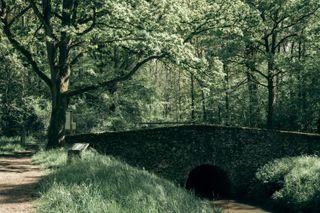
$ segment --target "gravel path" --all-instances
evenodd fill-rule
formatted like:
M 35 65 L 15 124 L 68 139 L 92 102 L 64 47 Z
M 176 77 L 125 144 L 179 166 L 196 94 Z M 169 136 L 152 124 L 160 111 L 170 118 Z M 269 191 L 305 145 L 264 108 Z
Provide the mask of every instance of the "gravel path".
M 36 166 L 32 165 L 30 157 L 0 157 L 0 212 L 3 213 L 21 213 L 19 212 L 28 213 L 33 212 L 34 210 L 32 203 L 35 199 L 33 192 L 34 192 L 36 185 L 40 178 L 43 174 Z

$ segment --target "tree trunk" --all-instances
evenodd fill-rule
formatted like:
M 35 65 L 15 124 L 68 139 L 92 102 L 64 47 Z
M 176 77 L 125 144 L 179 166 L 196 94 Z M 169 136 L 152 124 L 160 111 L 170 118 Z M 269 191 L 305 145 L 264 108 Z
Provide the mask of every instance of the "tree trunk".
M 276 46 L 277 34 L 278 33 L 274 32 L 272 34 L 271 44 L 271 48 L 269 48 L 267 40 L 266 43 L 267 51 L 266 51 L 268 54 L 268 76 L 267 74 L 268 84 L 267 86 L 268 90 L 268 101 L 267 120 L 267 128 L 273 128 L 274 126 L 273 121 L 274 113 L 275 95 L 274 76 L 274 59 L 276 52 Z
M 206 103 L 205 94 L 203 90 L 204 89 L 201 89 L 202 103 L 203 120 L 203 122 L 207 122 L 207 116 Z
M 178 121 L 181 121 L 183 119 L 182 114 L 182 96 L 181 92 L 182 94 L 181 89 L 181 72 L 179 68 L 178 83 L 178 96 L 179 94 L 178 99 L 178 115 L 179 113 Z
M 24 122 L 24 120 L 21 127 L 20 139 L 20 143 L 21 145 L 25 145 L 26 143 L 26 130 Z
M 195 121 L 195 98 L 194 83 L 194 76 L 195 75 L 191 74 L 191 89 L 190 87 L 191 93 L 191 120 L 192 122 Z
M 259 104 L 258 101 L 258 96 L 257 91 L 258 93 L 258 86 L 256 82 L 255 84 L 254 76 L 251 75 L 251 71 L 248 70 L 247 73 L 248 86 L 249 100 L 249 126 L 256 127 L 258 124 L 258 118 L 259 114 L 258 109 Z
M 66 113 L 68 105 L 68 97 L 60 92 L 61 91 L 53 91 L 52 94 L 52 109 L 51 114 L 50 123 L 48 131 L 48 138 L 47 149 L 50 149 L 54 148 L 63 147 L 65 142 L 65 129 Z
M 229 76 L 229 72 L 226 62 L 225 64 L 224 62 L 223 67 L 225 74 L 225 109 L 226 111 L 225 116 L 226 122 L 225 120 L 225 125 L 228 126 L 230 125 L 230 117 L 231 119 L 230 112 L 230 99 L 229 101 L 230 95 L 230 89 Z
M 258 110 L 259 105 L 258 100 L 258 86 L 256 82 L 258 81 L 254 75 L 253 74 L 256 70 L 256 63 L 255 65 L 256 57 L 256 53 L 254 49 L 254 47 L 252 43 L 248 43 L 246 47 L 245 55 L 246 59 L 246 63 L 247 73 L 246 71 L 247 79 L 247 84 L 249 100 L 249 104 L 248 108 L 249 112 L 249 118 L 248 122 L 249 126 L 256 127 L 258 124 L 259 111 Z
M 273 128 L 273 124 L 274 108 L 275 94 L 273 78 L 273 63 L 272 58 L 268 63 L 268 86 L 267 84 L 268 92 L 268 102 L 267 119 L 267 128 Z

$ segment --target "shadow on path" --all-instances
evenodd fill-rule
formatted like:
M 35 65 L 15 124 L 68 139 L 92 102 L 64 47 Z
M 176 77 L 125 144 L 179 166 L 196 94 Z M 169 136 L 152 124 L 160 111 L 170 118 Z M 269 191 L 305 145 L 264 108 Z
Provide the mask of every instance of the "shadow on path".
M 27 156 L 17 155 L 19 156 L 0 156 L 0 213 L 6 213 L 27 212 L 25 213 L 33 212 L 32 201 L 35 200 L 34 192 L 38 182 L 42 175 L 41 171 L 35 166 L 31 162 L 31 157 Z

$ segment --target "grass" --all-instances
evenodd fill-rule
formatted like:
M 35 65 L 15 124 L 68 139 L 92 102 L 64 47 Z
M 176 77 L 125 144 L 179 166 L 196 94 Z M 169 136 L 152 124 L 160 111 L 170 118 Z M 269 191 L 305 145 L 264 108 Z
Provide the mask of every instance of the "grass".
M 21 144 L 20 139 L 21 138 L 17 136 L 15 137 L 9 137 L 1 136 L 0 139 L 0 155 L 14 155 L 18 152 L 20 152 L 25 151 L 31 149 Z M 35 144 L 39 146 L 40 147 L 44 145 L 45 144 L 40 144 L 35 138 L 31 137 L 27 137 L 25 141 L 29 144 Z
M 320 157 L 314 156 L 300 156 L 298 157 L 293 157 L 276 160 L 265 165 L 257 171 L 256 176 L 257 181 L 253 188 L 254 195 L 263 198 L 268 198 L 274 206 L 282 209 L 288 212 L 320 212 Z
M 37 152 L 34 156 L 33 154 L 32 161 L 33 163 L 40 166 L 43 169 L 49 169 L 49 170 L 53 169 L 57 169 L 67 166 L 67 154 L 62 148 L 61 150 L 55 149 L 56 150 L 43 151 Z M 86 156 L 85 154 L 85 158 L 86 160 Z
M 4 136 L 0 137 L 0 155 L 11 155 L 15 154 L 15 152 L 21 151 L 25 151 L 25 148 L 21 145 L 19 137 L 2 137 Z
M 59 212 L 90 213 L 101 213 L 105 212 L 112 213 L 145 213 L 158 213 L 162 212 L 166 213 L 175 212 L 187 213 L 191 212 L 200 213 L 208 213 L 206 212 L 221 213 L 220 209 L 216 208 L 185 190 L 164 179 L 158 177 L 144 170 L 132 167 L 125 163 L 110 157 L 101 155 L 91 151 L 84 154 L 81 160 L 74 161 L 70 164 L 66 164 L 66 152 L 59 150 L 53 150 L 48 152 L 40 152 L 33 157 L 33 162 L 45 168 L 50 168 L 49 175 L 42 180 L 39 189 L 40 198 L 38 202 L 38 212 L 55 213 Z

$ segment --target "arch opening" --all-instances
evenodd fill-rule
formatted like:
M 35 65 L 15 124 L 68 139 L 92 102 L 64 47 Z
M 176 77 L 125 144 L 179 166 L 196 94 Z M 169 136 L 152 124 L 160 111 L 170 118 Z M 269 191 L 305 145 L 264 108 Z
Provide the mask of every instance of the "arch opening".
M 226 198 L 230 197 L 230 182 L 226 172 L 217 166 L 207 164 L 203 165 L 197 167 L 190 172 L 188 178 L 186 182 L 186 190 L 192 190 L 198 196 L 203 198 L 212 199 Z

